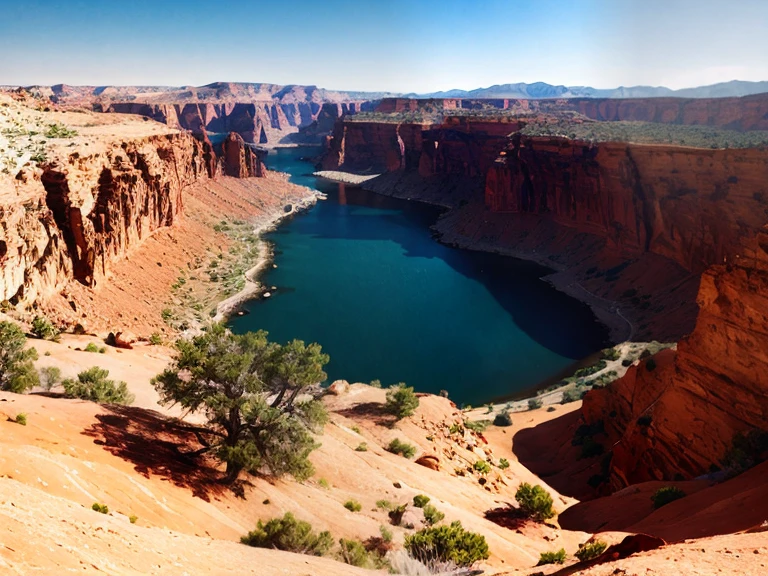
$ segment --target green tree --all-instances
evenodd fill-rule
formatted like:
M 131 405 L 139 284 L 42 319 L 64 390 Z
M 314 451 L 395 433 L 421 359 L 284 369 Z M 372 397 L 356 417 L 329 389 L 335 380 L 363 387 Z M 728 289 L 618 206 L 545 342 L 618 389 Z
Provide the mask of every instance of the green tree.
M 419 405 L 419 400 L 414 392 L 414 388 L 406 386 L 403 382 L 391 387 L 386 394 L 386 410 L 400 419 L 411 416 Z
M 25 349 L 26 337 L 23 331 L 14 323 L 3 321 L 0 325 L 0 390 L 21 393 L 39 384 L 39 378 L 33 364 L 38 357 L 37 351 L 33 348 Z
M 527 483 L 522 483 L 517 491 L 515 497 L 522 511 L 528 516 L 540 522 L 552 518 L 555 514 L 553 507 L 553 500 L 550 494 L 543 488 L 539 485 L 533 486 Z
M 109 370 L 95 366 L 79 373 L 77 379 L 65 379 L 62 383 L 66 396 L 106 404 L 122 404 L 129 405 L 134 401 L 135 397 L 128 389 L 124 381 L 115 381 L 108 378 Z
M 410 536 L 406 536 L 404 545 L 410 556 L 422 562 L 429 562 L 435 560 L 442 562 L 452 562 L 461 567 L 467 567 L 489 557 L 489 549 L 484 536 L 464 530 L 459 521 L 455 521 L 448 526 L 444 526 L 426 528 Z
M 265 470 L 275 476 L 290 474 L 300 481 L 309 477 L 314 473 L 308 455 L 319 446 L 309 432 L 319 430 L 328 420 L 323 404 L 315 400 L 297 401 L 300 394 L 327 377 L 322 369 L 329 359 L 318 344 L 305 345 L 302 341 L 295 340 L 283 346 L 269 342 L 265 331 L 232 334 L 223 324 L 213 324 L 202 334 L 190 340 L 179 340 L 176 345 L 177 355 L 171 366 L 152 381 L 164 405 L 177 404 L 190 411 L 201 411 L 208 421 L 206 426 L 196 430 L 203 447 L 197 453 L 211 452 L 226 464 L 225 482 L 233 482 L 243 469 L 254 474 Z

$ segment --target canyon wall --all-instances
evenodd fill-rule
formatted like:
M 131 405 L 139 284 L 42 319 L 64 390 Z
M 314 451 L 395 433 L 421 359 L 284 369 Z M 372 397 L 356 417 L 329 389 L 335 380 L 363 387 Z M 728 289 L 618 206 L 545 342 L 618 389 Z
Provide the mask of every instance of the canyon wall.
M 216 177 L 221 173 L 240 178 L 264 176 L 266 171 L 260 159 L 237 133 L 231 133 L 221 144 L 221 159 L 217 157 L 205 134 L 198 138 L 184 132 L 129 139 L 91 142 L 93 147 L 66 148 L 40 167 L 29 163 L 14 179 L 6 178 L 0 184 L 0 192 L 4 199 L 0 212 L 3 228 L 0 237 L 0 300 L 30 304 L 55 294 L 72 278 L 91 288 L 99 285 L 108 273 L 111 262 L 122 257 L 159 228 L 173 225 L 181 216 L 184 208 L 184 189 L 195 182 Z
M 718 150 L 618 143 L 602 143 L 596 145 L 554 137 L 521 137 L 517 135 L 486 173 L 485 203 L 492 211 L 541 214 L 563 226 L 574 227 L 606 238 L 612 246 L 627 254 L 651 252 L 670 259 L 698 275 L 711 265 L 728 262 L 741 255 L 756 233 L 768 219 L 768 149 L 730 149 Z

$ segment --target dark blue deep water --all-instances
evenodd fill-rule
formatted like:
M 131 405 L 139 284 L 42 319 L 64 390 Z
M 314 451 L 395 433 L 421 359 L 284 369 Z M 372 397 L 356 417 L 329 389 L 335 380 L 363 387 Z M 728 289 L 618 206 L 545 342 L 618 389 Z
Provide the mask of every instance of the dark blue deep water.
M 278 287 L 270 299 L 249 302 L 246 309 L 250 314 L 231 320 L 235 331 L 266 329 L 275 341 L 284 342 L 293 338 L 319 342 L 332 359 L 326 369 L 330 381 L 342 378 L 354 383 L 380 379 L 385 385 L 403 381 L 421 391 L 436 393 L 445 388 L 455 402 L 477 404 L 518 394 L 558 375 L 605 344 L 606 332 L 586 306 L 558 292 L 539 278 L 550 271 L 529 262 L 494 255 L 448 248 L 433 239 L 429 228 L 439 214 L 438 209 L 319 180 L 311 176 L 313 165 L 301 159 L 308 150 L 297 148 L 272 151 L 265 162 L 270 169 L 291 173 L 292 181 L 321 190 L 329 196 L 310 211 L 286 221 L 266 238 L 274 244 L 276 269 L 268 269 L 262 278 L 264 285 Z

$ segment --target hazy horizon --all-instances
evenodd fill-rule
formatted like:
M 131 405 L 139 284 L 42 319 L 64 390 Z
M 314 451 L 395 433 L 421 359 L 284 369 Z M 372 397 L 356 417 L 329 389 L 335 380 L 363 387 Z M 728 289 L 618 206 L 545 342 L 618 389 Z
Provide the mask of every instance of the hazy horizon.
M 220 81 L 312 85 L 332 90 L 410 93 L 427 93 L 457 89 L 468 90 L 500 84 L 544 82 L 555 85 L 613 88 L 621 86 L 663 86 L 676 90 L 737 80 L 752 81 L 768 80 L 768 37 L 763 33 L 768 23 L 768 1 L 742 0 L 737 9 L 722 0 L 631 1 L 581 0 L 566 3 L 544 0 L 532 4 L 511 0 L 482 0 L 468 9 L 465 2 L 428 0 L 361 3 L 344 0 L 330 0 L 321 4 L 297 0 L 290 7 L 251 0 L 231 0 L 222 8 L 197 0 L 138 0 L 123 4 L 91 0 L 73 0 L 66 4 L 50 0 L 27 0 L 22 6 L 9 0 L 0 0 L 5 16 L 0 23 L 0 85 L 55 85 L 198 86 Z

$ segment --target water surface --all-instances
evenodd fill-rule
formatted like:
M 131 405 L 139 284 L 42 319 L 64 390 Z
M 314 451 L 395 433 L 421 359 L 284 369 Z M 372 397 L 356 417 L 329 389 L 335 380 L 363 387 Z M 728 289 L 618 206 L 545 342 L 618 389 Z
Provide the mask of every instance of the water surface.
M 297 148 L 275 150 L 265 159 L 269 169 L 291 173 L 292 181 L 321 190 L 329 196 L 310 211 L 290 219 L 265 237 L 274 244 L 276 269 L 270 269 L 261 277 L 266 286 L 277 286 L 271 299 L 252 301 L 245 307 L 251 314 L 231 320 L 236 331 L 264 329 L 279 343 L 295 338 L 319 342 L 332 359 L 326 369 L 330 381 L 342 378 L 352 382 L 368 382 L 376 378 L 387 384 L 403 381 L 421 391 L 436 393 L 445 388 L 455 402 L 477 404 L 521 392 L 555 376 L 602 347 L 607 335 L 588 307 L 557 291 L 539 278 L 550 271 L 533 263 L 495 255 L 454 249 L 435 242 L 429 228 L 440 212 L 434 207 L 391 198 L 313 178 L 312 165 L 301 158 L 313 150 Z

